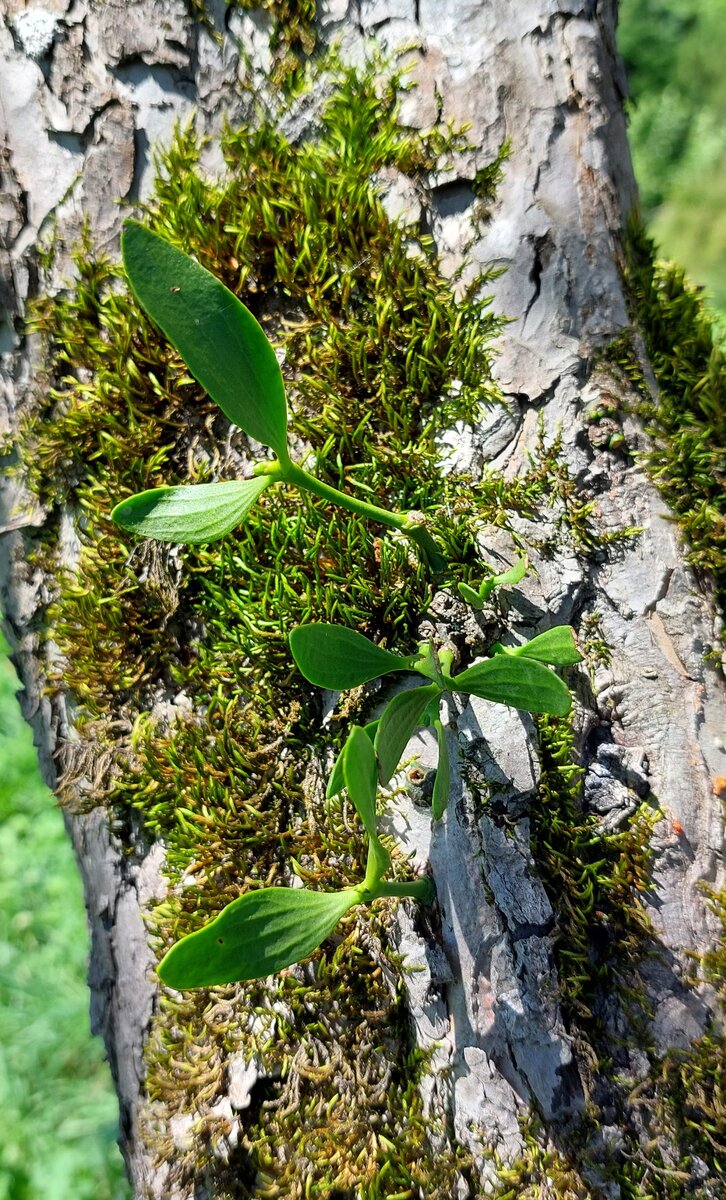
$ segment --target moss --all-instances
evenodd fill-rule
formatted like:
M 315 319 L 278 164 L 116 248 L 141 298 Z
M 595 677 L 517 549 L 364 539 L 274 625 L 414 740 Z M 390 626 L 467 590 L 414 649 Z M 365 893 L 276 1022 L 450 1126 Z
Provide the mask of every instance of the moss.
M 726 1043 L 721 1018 L 687 1050 L 674 1049 L 659 1058 L 653 1044 L 637 966 L 660 951 L 640 896 L 649 889 L 651 832 L 660 815 L 651 797 L 622 829 L 606 834 L 582 805 L 582 769 L 577 765 L 571 719 L 539 718 L 542 777 L 538 798 L 530 810 L 533 855 L 555 911 L 555 948 L 563 1016 L 580 1055 L 580 1067 L 588 1099 L 583 1116 L 553 1142 L 551 1133 L 530 1119 L 525 1128 L 525 1153 L 510 1167 L 500 1167 L 498 1200 L 546 1194 L 559 1197 L 597 1197 L 609 1181 L 629 1200 L 676 1200 L 686 1194 L 705 1200 L 713 1197 L 713 1181 L 721 1178 L 726 1150 Z M 701 959 L 699 975 L 717 989 L 722 1007 L 726 999 L 726 938 Z M 651 1067 L 646 1077 L 631 1078 L 623 1051 L 647 1052 Z M 709 892 L 710 902 L 723 923 L 726 916 L 726 894 Z M 603 1105 L 608 1114 L 609 1148 L 603 1153 Z M 615 1038 L 611 1022 L 615 998 L 621 1011 Z M 600 658 L 604 648 L 597 637 L 594 652 Z
M 717 948 L 703 955 L 700 964 L 701 974 L 717 991 L 721 1012 L 720 1017 L 703 1036 L 685 1050 L 671 1050 L 663 1059 L 651 1082 L 648 1094 L 660 1122 L 678 1148 L 680 1156 L 679 1167 L 689 1180 L 722 1176 L 726 1165 L 726 1035 L 722 1024 L 726 1015 L 726 892 L 716 892 L 706 888 L 710 903 L 721 924 L 722 936 Z
M 625 278 L 632 317 L 643 337 L 658 388 L 657 396 L 642 386 L 639 412 L 652 439 L 652 447 L 643 459 L 679 523 L 689 547 L 689 559 L 698 569 L 711 573 L 722 612 L 726 601 L 726 365 L 722 348 L 700 289 L 687 281 L 682 267 L 657 261 L 654 246 L 638 222 L 632 222 L 626 243 Z M 634 380 L 638 382 L 638 357 L 621 344 L 616 357 Z
M 272 56 L 271 83 L 276 87 L 280 87 L 287 96 L 293 95 L 304 86 L 307 64 L 320 51 L 316 26 L 317 0 L 226 0 L 227 7 L 250 12 L 261 12 L 267 14 L 271 21 L 269 48 Z M 207 0 L 185 0 L 191 17 L 210 30 L 214 28 Z
M 604 833 L 598 815 L 585 810 L 582 798 L 583 771 L 576 761 L 572 718 L 538 717 L 542 780 L 536 802 L 531 806 L 532 848 L 539 872 L 554 908 L 557 931 L 555 951 L 565 1019 L 584 1028 L 589 1041 L 598 1041 L 597 1018 L 598 1003 L 617 989 L 625 999 L 631 993 L 637 964 L 651 947 L 652 929 L 640 897 L 649 888 L 650 840 L 654 823 L 660 818 L 656 808 L 645 802 L 623 829 Z
M 576 1157 L 557 1147 L 549 1141 L 541 1124 L 535 1116 L 529 1116 L 521 1123 L 524 1146 L 523 1153 L 510 1165 L 498 1164 L 496 1188 L 492 1192 L 493 1200 L 539 1200 L 543 1196 L 555 1200 L 594 1200 L 595 1196 L 587 1179 L 577 1164 Z
M 270 78 L 273 85 L 281 85 L 287 93 L 294 93 L 303 83 L 307 64 L 319 49 L 315 20 L 317 7 L 316 0 L 227 0 L 227 4 L 248 11 L 262 11 L 268 13 L 272 19 L 270 46 L 273 58 L 273 68 Z

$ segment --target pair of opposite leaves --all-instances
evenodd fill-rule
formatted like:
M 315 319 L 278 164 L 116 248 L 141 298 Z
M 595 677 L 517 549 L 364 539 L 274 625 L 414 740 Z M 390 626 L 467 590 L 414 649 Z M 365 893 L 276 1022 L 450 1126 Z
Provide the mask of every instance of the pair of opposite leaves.
M 563 715 L 571 709 L 571 695 L 562 680 L 542 664 L 567 665 L 580 661 L 572 630 L 567 626 L 553 628 L 514 650 L 498 647 L 498 654 L 452 677 L 436 660 L 429 647 L 422 646 L 416 655 L 403 656 L 387 651 L 356 632 L 340 626 L 317 623 L 296 627 L 289 636 L 293 656 L 304 677 L 317 686 L 340 691 L 395 671 L 416 671 L 434 682 L 394 696 L 379 720 L 364 727 L 354 726 L 332 772 L 327 791 L 329 798 L 345 787 L 368 835 L 368 862 L 364 883 L 338 892 L 315 892 L 302 888 L 267 888 L 249 892 L 227 906 L 214 920 L 174 945 L 159 965 L 159 975 L 167 985 L 179 989 L 223 984 L 264 977 L 304 958 L 321 944 L 350 907 L 387 895 L 410 895 L 422 900 L 434 898 L 430 881 L 387 886 L 383 881 L 391 860 L 378 838 L 376 826 L 376 796 L 378 783 L 389 783 L 410 738 L 429 712 L 439 739 L 439 760 L 432 802 L 434 818 L 442 817 L 448 796 L 449 761 L 445 735 L 437 714 L 440 696 L 449 690 L 510 704 L 521 709 Z
M 259 442 L 271 447 L 281 463 L 290 464 L 287 446 L 287 409 L 284 383 L 275 352 L 255 317 L 222 283 L 182 251 L 137 222 L 126 221 L 122 236 L 122 253 L 126 272 L 133 294 L 183 358 L 190 371 L 232 423 Z M 175 542 L 200 543 L 216 540 L 235 529 L 272 479 L 264 474 L 248 480 L 152 489 L 123 501 L 112 510 L 113 520 L 143 536 Z
M 403 533 L 414 544 L 423 560 L 439 573 L 447 564 L 418 513 L 395 513 L 337 489 L 310 475 L 301 464 L 291 461 L 287 445 L 287 410 L 284 383 L 275 352 L 257 321 L 232 292 L 194 260 L 138 223 L 126 222 L 121 240 L 127 277 L 137 299 L 182 356 L 189 369 L 229 419 L 250 436 L 273 449 L 276 459 L 259 461 L 253 468 L 253 477 L 247 480 L 150 489 L 120 502 L 110 515 L 118 524 L 141 535 L 171 542 L 204 543 L 220 538 L 239 525 L 264 489 L 278 481 L 309 492 Z
M 434 820 L 442 816 L 449 798 L 447 741 L 438 715 L 441 696 L 447 691 L 476 696 L 525 711 L 563 716 L 571 709 L 571 695 L 563 680 L 544 665 L 569 666 L 581 660 L 570 626 L 554 627 L 517 648 L 493 647 L 495 655 L 451 677 L 449 656 L 442 654 L 440 662 L 432 647 L 423 642 L 416 654 L 409 656 L 394 654 L 347 627 L 321 623 L 312 623 L 296 627 L 290 635 L 291 652 L 301 673 L 314 685 L 336 691 L 346 690 L 392 672 L 413 670 L 429 680 L 429 684 L 396 694 L 386 706 L 380 718 L 365 727 L 374 744 L 379 766 L 379 782 L 388 785 L 415 730 L 423 723 L 434 725 L 439 745 L 439 762 L 432 802 Z M 329 799 L 343 787 L 340 761 L 334 769 L 326 791 Z

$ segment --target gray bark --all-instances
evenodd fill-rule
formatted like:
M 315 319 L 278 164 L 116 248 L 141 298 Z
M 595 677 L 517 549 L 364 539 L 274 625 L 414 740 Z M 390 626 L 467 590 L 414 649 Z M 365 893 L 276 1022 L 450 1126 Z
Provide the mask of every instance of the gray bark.
M 509 136 L 514 150 L 485 228 L 478 232 L 467 272 L 495 264 L 507 269 L 492 285 L 496 309 L 513 319 L 502 334 L 495 370 L 509 404 L 509 415 L 475 429 L 457 428 L 443 441 L 458 466 L 518 473 L 535 447 L 540 416 L 550 439 L 561 428 L 564 456 L 583 496 L 596 497 L 605 528 L 639 525 L 645 531 L 609 561 L 586 567 L 564 543 L 516 592 L 512 617 L 518 635 L 599 611 L 614 661 L 598 669 L 592 694 L 578 700 L 583 743 L 596 724 L 601 734 L 585 751 L 586 793 L 612 828 L 650 791 L 667 817 L 654 830 L 654 886 L 645 901 L 664 953 L 643 969 L 658 1050 L 687 1045 L 706 1028 L 716 1003 L 708 987 L 685 988 L 686 953 L 715 945 L 719 932 L 699 886 L 723 884 L 723 824 L 711 779 L 726 774 L 724 681 L 702 656 L 715 637 L 713 608 L 689 570 L 675 529 L 641 467 L 586 443 L 583 415 L 609 384 L 592 362 L 593 350 L 630 324 L 617 261 L 620 231 L 635 198 L 622 106 L 625 83 L 615 53 L 613 4 L 562 0 L 357 0 L 326 0 L 319 16 L 326 39 L 341 35 L 344 57 L 359 60 L 366 37 L 387 48 L 416 44 L 411 61 L 418 88 L 407 96 L 405 119 L 424 128 L 440 118 L 467 122 L 481 163 Z M 135 5 L 58 0 L 31 12 L 8 0 L 1 35 L 3 294 L 9 315 L 1 331 L 3 432 L 11 438 L 38 385 L 38 346 L 21 330 L 25 307 L 39 287 L 33 244 L 56 221 L 63 249 L 45 286 L 59 287 L 69 267 L 68 252 L 88 215 L 95 240 L 115 249 L 122 217 L 115 199 L 143 196 L 150 180 L 150 146 L 169 137 L 174 120 L 196 109 L 210 133 L 243 111 L 236 80 L 254 70 L 262 88 L 269 59 L 265 18 L 210 6 L 220 40 L 191 20 L 181 0 L 147 0 Z M 479 700 L 460 713 L 459 737 L 486 777 L 500 783 L 510 836 L 476 810 L 463 777 L 445 822 L 435 829 L 413 801 L 399 800 L 389 818 L 401 842 L 434 870 L 442 927 L 436 940 L 403 905 L 391 936 L 418 971 L 405 977 L 415 1039 L 433 1054 L 424 1090 L 430 1110 L 447 1118 L 438 1151 L 454 1136 L 474 1154 L 483 1185 L 495 1175 L 487 1146 L 511 1160 L 523 1147 L 518 1118 L 533 1100 L 552 1130 L 563 1127 L 585 1102 L 578 1064 L 558 1006 L 556 970 L 551 948 L 553 913 L 533 861 L 522 803 L 537 787 L 537 754 L 530 721 Z M 142 913 L 164 887 L 161 849 L 146 847 L 132 829 L 117 837 L 103 808 L 67 817 L 84 879 L 93 946 L 90 973 L 94 1028 L 104 1036 L 121 1103 L 121 1143 L 137 1196 L 171 1196 L 167 1165 L 156 1166 L 141 1127 L 145 1098 L 143 1050 L 157 999 Z M 60 749 L 73 734 L 73 713 L 43 690 L 54 656 L 38 635 L 47 582 L 29 557 L 44 516 L 15 477 L 3 485 L 2 600 L 31 722 L 48 782 L 56 782 Z M 458 267 L 473 235 L 473 160 L 463 153 L 434 187 L 434 232 L 448 268 Z M 241 1077 L 239 1062 L 232 1066 L 225 1112 L 240 1129 L 255 1067 Z M 482 558 L 511 562 L 512 545 L 496 531 L 483 532 Z M 465 618 L 442 598 L 437 623 L 443 634 Z M 411 745 L 426 766 L 432 749 L 423 737 Z M 645 445 L 633 421 L 625 429 L 630 446 Z M 388 203 L 400 204 L 400 181 L 393 181 Z M 69 527 L 66 548 L 72 562 L 75 542 Z

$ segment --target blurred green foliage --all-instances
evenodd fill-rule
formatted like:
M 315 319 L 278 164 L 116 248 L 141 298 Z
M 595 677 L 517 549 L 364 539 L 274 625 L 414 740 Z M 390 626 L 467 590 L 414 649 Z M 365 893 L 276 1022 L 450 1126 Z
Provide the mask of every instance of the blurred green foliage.
M 645 218 L 665 257 L 679 261 L 694 281 L 704 285 L 720 318 L 726 323 L 726 72 L 723 66 L 726 53 L 726 0 L 621 0 L 619 45 L 626 64 L 632 96 L 630 108 L 630 140 Z
M 129 1194 L 117 1145 L 118 1107 L 100 1040 L 90 1038 L 86 976 L 88 938 L 80 879 L 60 812 L 41 781 L 30 731 L 22 719 L 15 695 L 19 683 L 8 661 L 0 660 L 0 860 L 6 868 L 0 873 L 0 1187 L 0 1200 L 121 1200 Z

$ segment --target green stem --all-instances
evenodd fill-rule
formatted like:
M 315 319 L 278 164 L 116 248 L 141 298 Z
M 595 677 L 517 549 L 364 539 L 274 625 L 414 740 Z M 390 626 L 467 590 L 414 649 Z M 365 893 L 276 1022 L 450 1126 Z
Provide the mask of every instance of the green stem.
M 264 472 L 330 502 L 341 505 L 356 514 L 402 532 L 416 544 L 424 559 L 436 573 L 444 572 L 447 565 L 433 538 L 423 525 L 411 519 L 411 516 L 395 513 L 347 494 L 317 479 L 297 464 L 279 462 L 265 465 L 268 469 Z M 257 467 L 255 473 L 262 473 Z
M 370 893 L 368 899 L 373 900 L 384 897 L 407 898 L 412 898 L 424 904 L 432 904 L 435 898 L 435 888 L 433 882 L 430 878 L 423 878 L 412 882 L 399 882 L 379 883 Z

